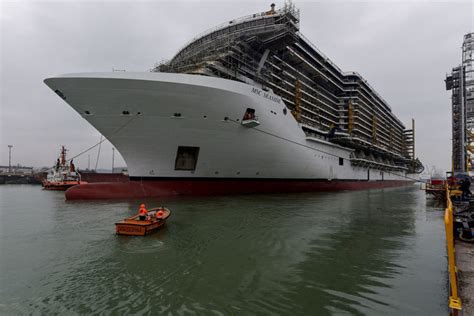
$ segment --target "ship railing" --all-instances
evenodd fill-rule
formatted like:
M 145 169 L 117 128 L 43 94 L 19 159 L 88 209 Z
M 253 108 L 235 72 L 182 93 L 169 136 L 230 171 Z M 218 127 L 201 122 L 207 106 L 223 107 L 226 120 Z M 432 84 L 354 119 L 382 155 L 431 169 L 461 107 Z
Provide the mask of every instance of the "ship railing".
M 365 167 L 369 166 L 373 167 L 377 167 L 381 169 L 405 170 L 409 169 L 406 167 L 388 164 L 383 163 L 362 158 L 350 158 L 351 163 L 352 163 L 357 166 Z
M 298 32 L 298 35 L 315 51 L 329 64 L 333 67 L 341 73 L 339 74 L 343 74 L 343 71 L 333 62 L 319 49 L 305 36 L 300 32 Z
M 379 95 L 373 87 L 369 84 L 365 78 L 361 76 L 358 72 L 353 71 L 345 72 L 340 68 L 333 62 L 305 36 L 300 32 L 298 32 L 298 35 L 315 51 L 329 64 L 338 71 L 339 71 L 340 75 L 348 76 L 349 75 L 354 75 L 360 78 L 363 83 L 367 85 L 373 94 L 377 96 L 383 103 L 384 106 L 391 110 L 391 108 L 382 96 Z
M 276 15 L 266 15 L 265 12 L 249 15 L 225 22 L 219 25 L 206 30 L 202 32 L 185 43 L 178 51 L 175 56 L 176 57 L 188 47 L 188 46 L 202 38 L 206 37 L 206 36 L 215 32 L 221 29 L 223 29 L 234 24 L 238 24 L 242 22 L 249 21 L 253 19 L 258 19 L 264 17 L 273 17 Z M 278 10 L 277 10 L 275 14 L 278 14 Z
M 444 222 L 445 222 L 446 241 L 447 247 L 448 262 L 449 282 L 450 286 L 449 297 L 449 301 L 448 305 L 451 310 L 450 315 L 458 315 L 458 311 L 462 310 L 462 306 L 460 297 L 458 295 L 458 281 L 456 261 L 455 255 L 454 234 L 454 218 L 453 213 L 454 209 L 453 204 L 451 198 L 451 191 L 447 183 L 445 187 L 446 191 L 446 196 L 447 206 L 445 210 Z
M 337 137 L 332 139 L 333 142 L 337 142 L 341 140 L 346 141 L 364 144 L 361 146 L 365 146 L 374 150 L 379 151 L 383 153 L 400 159 L 404 159 L 404 157 L 398 153 L 390 150 L 386 148 L 376 145 L 359 137 L 355 136 L 348 136 L 344 137 Z

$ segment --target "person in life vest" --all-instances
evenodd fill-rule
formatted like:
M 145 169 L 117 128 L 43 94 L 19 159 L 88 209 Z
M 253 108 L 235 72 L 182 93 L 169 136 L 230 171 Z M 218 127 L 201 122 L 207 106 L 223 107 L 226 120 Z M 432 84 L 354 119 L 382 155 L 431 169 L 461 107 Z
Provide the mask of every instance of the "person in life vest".
M 160 209 L 155 213 L 156 218 L 159 219 L 163 219 L 164 215 L 163 209 L 162 208 L 158 208 Z
M 138 214 L 139 216 L 139 220 L 146 220 L 146 219 L 148 212 L 145 206 L 145 204 L 141 204 L 139 210 Z

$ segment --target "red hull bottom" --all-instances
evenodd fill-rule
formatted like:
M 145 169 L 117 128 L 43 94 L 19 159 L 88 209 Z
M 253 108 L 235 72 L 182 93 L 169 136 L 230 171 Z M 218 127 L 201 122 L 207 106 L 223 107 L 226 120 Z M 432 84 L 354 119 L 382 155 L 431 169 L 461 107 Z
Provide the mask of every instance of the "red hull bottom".
M 323 191 L 358 190 L 377 188 L 397 187 L 412 184 L 412 181 L 393 180 L 381 181 L 355 181 L 345 180 L 341 181 L 335 180 L 331 181 L 311 180 L 193 180 L 149 180 L 145 181 L 138 181 L 91 183 L 78 185 L 70 188 L 65 193 L 66 199 L 71 200 L 114 199 L 128 199 L 180 195 L 217 195 L 238 194 L 261 193 L 279 193 L 300 192 Z

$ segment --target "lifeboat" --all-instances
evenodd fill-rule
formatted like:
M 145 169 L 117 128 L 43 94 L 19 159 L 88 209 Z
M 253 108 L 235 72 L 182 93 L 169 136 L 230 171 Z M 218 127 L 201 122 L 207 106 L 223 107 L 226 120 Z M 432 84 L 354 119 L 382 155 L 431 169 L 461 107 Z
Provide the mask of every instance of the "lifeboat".
M 157 230 L 165 224 L 171 213 L 169 209 L 161 207 L 157 208 L 153 208 L 148 211 L 146 220 L 140 220 L 138 215 L 133 216 L 125 219 L 119 222 L 115 223 L 116 230 L 116 234 L 120 235 L 139 236 L 143 236 L 147 234 L 151 233 Z M 157 217 L 157 213 L 160 211 L 163 213 L 160 217 Z

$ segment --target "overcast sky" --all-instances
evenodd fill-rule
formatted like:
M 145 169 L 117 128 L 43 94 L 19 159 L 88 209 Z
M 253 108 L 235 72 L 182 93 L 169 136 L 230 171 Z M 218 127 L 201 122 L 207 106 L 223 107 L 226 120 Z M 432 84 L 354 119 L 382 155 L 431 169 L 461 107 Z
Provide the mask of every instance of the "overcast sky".
M 114 68 L 130 71 L 148 71 L 158 61 L 171 58 L 178 49 L 197 34 L 209 28 L 238 17 L 267 10 L 271 1 L 107 1 L 0 1 L 1 37 L 1 103 L 0 110 L 1 124 L 0 165 L 8 164 L 8 144 L 13 144 L 12 163 L 36 166 L 52 165 L 62 143 L 68 147 L 72 156 L 99 141 L 100 134 L 58 97 L 43 83 L 43 79 L 54 75 L 75 72 L 110 71 Z M 301 12 L 300 31 L 344 71 L 356 71 L 366 78 L 391 106 L 395 114 L 408 126 L 412 117 L 416 119 L 416 152 L 425 165 L 434 165 L 443 170 L 450 169 L 451 141 L 451 111 L 450 92 L 445 90 L 444 81 L 447 72 L 460 63 L 463 34 L 474 31 L 474 9 L 472 1 L 314 1 L 294 1 Z M 112 151 L 110 143 L 104 142 L 98 168 L 110 168 Z M 87 154 L 75 160 L 77 166 L 87 168 L 88 160 Z M 95 166 L 97 151 L 90 151 L 91 168 Z M 124 165 L 123 160 L 116 155 L 116 165 Z M 277 8 L 283 5 L 283 1 L 275 1 Z

